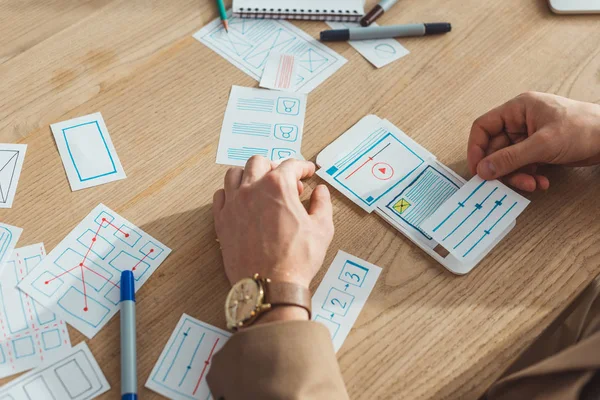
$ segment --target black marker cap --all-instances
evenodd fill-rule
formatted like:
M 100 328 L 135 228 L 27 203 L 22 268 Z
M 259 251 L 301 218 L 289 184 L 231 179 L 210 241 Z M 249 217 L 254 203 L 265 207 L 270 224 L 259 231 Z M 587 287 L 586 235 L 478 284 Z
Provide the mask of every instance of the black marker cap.
M 332 30 L 322 31 L 320 34 L 320 40 L 323 41 L 346 41 L 350 39 L 350 33 L 348 29 L 342 29 L 338 30 Z
M 450 32 L 452 28 L 450 23 L 426 23 L 424 24 L 425 28 L 425 35 L 430 35 L 441 34 Z

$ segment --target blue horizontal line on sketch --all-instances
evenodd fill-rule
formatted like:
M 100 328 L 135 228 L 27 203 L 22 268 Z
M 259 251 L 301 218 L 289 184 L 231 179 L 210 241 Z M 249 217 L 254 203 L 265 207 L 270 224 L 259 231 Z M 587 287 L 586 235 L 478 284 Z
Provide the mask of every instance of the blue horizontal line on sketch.
M 489 235 L 494 228 L 516 205 L 518 203 L 516 202 L 491 226 L 488 230 L 485 230 L 483 235 L 480 238 L 462 257 L 466 257 L 487 235 Z
M 268 149 L 256 148 L 244 147 L 240 149 L 228 149 L 228 158 L 236 160 L 246 160 L 250 158 L 255 155 L 259 155 L 264 157 L 268 157 Z
M 262 112 L 271 113 L 273 109 L 272 108 L 253 108 L 255 107 L 250 108 L 246 107 L 242 107 L 238 106 L 237 109 L 239 111 L 249 111 Z
M 232 134 L 241 134 L 255 136 L 261 136 L 266 137 L 270 136 L 272 129 L 272 124 L 252 123 L 233 123 L 232 130 Z

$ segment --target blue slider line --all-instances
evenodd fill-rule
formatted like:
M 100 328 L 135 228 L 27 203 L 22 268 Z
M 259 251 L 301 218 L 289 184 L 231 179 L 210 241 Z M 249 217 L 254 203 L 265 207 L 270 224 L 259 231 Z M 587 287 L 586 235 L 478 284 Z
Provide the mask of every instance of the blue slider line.
M 459 202 L 457 208 L 453 211 L 437 226 L 433 229 L 433 232 L 435 232 L 443 225 L 461 208 L 463 208 L 465 203 L 483 186 L 487 181 L 482 181 L 471 193 L 463 202 Z
M 185 372 L 178 386 L 181 387 L 187 375 L 191 368 L 196 355 L 199 348 L 205 336 L 205 333 L 202 333 L 202 335 L 195 349 L 188 365 L 186 368 Z
M 484 233 L 478 241 L 462 256 L 465 257 L 483 240 L 486 236 L 490 234 L 493 229 L 516 205 L 517 203 L 516 201 L 495 223 L 487 230 L 484 231 Z
M 168 369 L 167 370 L 165 375 L 162 381 L 165 382 L 172 368 L 187 337 L 191 328 L 188 328 L 186 332 L 183 334 L 183 338 L 180 344 L 172 361 Z
M 444 241 L 458 230 L 474 213 L 478 210 L 482 208 L 482 207 L 490 196 L 499 188 L 497 186 L 493 191 L 489 193 L 481 203 L 475 205 L 475 209 L 458 225 L 442 240 Z
M 482 220 L 466 235 L 458 244 L 453 247 L 453 249 L 455 249 L 461 245 L 476 229 L 478 229 L 481 224 L 494 212 L 497 207 L 501 206 L 503 201 L 507 196 L 506 194 L 498 201 L 496 201 L 494 206 Z

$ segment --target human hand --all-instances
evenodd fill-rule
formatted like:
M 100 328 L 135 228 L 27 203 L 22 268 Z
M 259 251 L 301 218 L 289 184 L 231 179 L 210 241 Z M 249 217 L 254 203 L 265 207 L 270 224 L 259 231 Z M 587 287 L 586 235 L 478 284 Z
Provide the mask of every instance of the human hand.
M 303 190 L 301 180 L 313 176 L 316 166 L 309 161 L 286 160 L 278 166 L 262 157 L 254 156 L 247 163 L 245 169 L 233 168 L 227 171 L 223 188 L 214 194 L 213 205 L 216 231 L 221 245 L 226 275 L 232 284 L 256 273 L 273 281 L 290 282 L 307 287 L 321 266 L 334 232 L 330 194 L 326 186 L 320 185 L 315 188 L 311 196 L 310 206 L 307 212 L 299 197 Z
M 472 174 L 478 173 L 485 180 L 502 178 L 508 184 L 524 191 L 547 190 L 550 184 L 548 178 L 537 171 L 540 164 L 561 164 L 573 166 L 584 166 L 600 164 L 600 105 L 581 102 L 550 94 L 530 92 L 521 95 L 479 117 L 472 126 L 468 147 L 468 164 Z

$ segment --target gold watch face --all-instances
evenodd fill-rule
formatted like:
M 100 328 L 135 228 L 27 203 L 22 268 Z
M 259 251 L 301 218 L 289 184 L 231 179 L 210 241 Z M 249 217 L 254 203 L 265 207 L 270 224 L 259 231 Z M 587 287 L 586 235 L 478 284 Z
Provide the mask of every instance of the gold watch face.
M 262 288 L 258 282 L 250 278 L 246 278 L 236 283 L 230 291 L 226 301 L 226 309 L 225 309 L 227 324 L 230 329 L 242 326 L 246 322 L 252 320 L 256 315 L 257 308 L 262 304 L 264 293 Z

